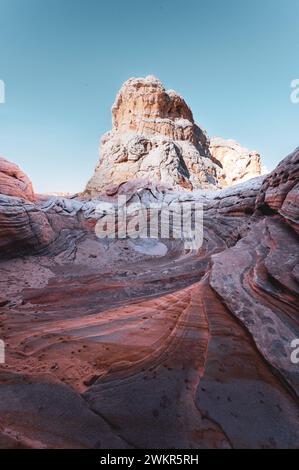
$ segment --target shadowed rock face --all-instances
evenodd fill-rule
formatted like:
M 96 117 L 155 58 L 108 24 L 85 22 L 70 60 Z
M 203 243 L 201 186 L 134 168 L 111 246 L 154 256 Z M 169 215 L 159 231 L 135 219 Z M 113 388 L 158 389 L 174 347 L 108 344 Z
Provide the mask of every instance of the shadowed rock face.
M 93 196 L 110 190 L 110 186 L 121 185 L 133 179 L 145 179 L 149 178 L 156 183 L 161 183 L 177 190 L 188 190 L 224 187 L 261 174 L 260 159 L 258 153 L 251 153 L 234 142 L 235 148 L 226 146 L 226 158 L 221 158 L 222 152 L 215 146 L 210 147 L 209 139 L 205 131 L 195 124 L 191 110 L 182 97 L 172 90 L 167 91 L 159 80 L 152 76 L 144 78 L 133 78 L 124 83 L 112 108 L 112 114 L 113 126 L 111 131 L 104 135 L 101 142 L 100 159 L 93 176 L 86 187 L 86 194 Z M 227 155 L 234 161 L 229 167 Z
M 0 157 L 0 241 L 1 257 L 7 257 L 16 256 L 24 250 L 34 251 L 42 246 L 49 244 L 56 237 L 45 215 L 39 211 L 35 204 L 36 199 L 31 182 L 27 176 L 22 172 L 18 166 Z
M 287 223 L 289 223 L 298 234 L 299 206 L 299 148 L 294 153 L 285 158 L 264 182 L 257 199 L 257 208 L 266 213 L 279 213 Z
M 291 340 L 299 338 L 298 179 L 298 150 L 283 161 L 273 173 L 221 191 L 174 192 L 152 181 L 131 181 L 113 189 L 99 200 L 56 198 L 31 202 L 7 195 L 0 195 L 0 303 L 1 337 L 6 343 L 6 361 L 0 368 L 0 448 L 297 448 L 299 440 L 299 386 L 298 365 L 291 363 Z M 137 204 L 163 203 L 168 206 L 177 203 L 182 207 L 190 202 L 202 202 L 204 209 L 203 246 L 195 251 L 186 250 L 181 240 L 99 240 L 93 232 L 98 220 L 104 220 L 120 194 L 126 197 L 126 206 L 134 222 Z

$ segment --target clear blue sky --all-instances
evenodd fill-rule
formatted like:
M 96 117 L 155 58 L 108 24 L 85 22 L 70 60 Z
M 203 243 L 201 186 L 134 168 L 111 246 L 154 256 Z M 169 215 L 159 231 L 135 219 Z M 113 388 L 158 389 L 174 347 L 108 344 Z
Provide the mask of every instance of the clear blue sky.
M 244 145 L 261 152 L 266 166 L 271 169 L 287 154 L 299 145 L 299 105 L 292 104 L 290 98 L 292 80 L 299 77 L 299 0 L 116 0 L 112 1 L 92 0 L 0 0 L 0 78 L 6 83 L 6 105 L 0 105 L 0 154 L 20 165 L 30 176 L 37 191 L 81 191 L 93 171 L 98 158 L 98 144 L 101 135 L 111 128 L 111 107 L 119 87 L 128 77 L 155 74 L 168 87 L 181 93 L 192 108 L 196 121 L 207 129 L 208 133 L 238 140 Z

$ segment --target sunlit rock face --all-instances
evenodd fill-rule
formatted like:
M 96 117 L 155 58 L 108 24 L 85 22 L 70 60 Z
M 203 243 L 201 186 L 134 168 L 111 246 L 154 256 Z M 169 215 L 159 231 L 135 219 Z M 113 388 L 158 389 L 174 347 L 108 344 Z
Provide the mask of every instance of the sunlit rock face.
M 113 130 L 123 133 L 132 131 L 137 134 L 163 135 L 173 140 L 186 141 L 192 142 L 194 145 L 198 145 L 201 139 L 204 145 L 206 141 L 194 122 L 192 112 L 182 97 L 172 90 L 166 91 L 161 82 L 153 76 L 149 76 L 144 79 L 129 79 L 123 86 L 117 96 L 114 104 L 112 108 L 113 126 Z
M 0 158 L 0 194 L 11 196 L 19 197 L 30 201 L 34 201 L 34 194 L 32 185 L 29 179 L 18 166 L 12 163 L 1 157 Z
M 231 186 L 258 176 L 262 174 L 262 168 L 260 154 L 255 151 L 250 151 L 242 146 L 237 142 L 233 140 L 227 140 L 217 137 L 211 139 L 210 144 L 210 152 L 215 163 L 220 164 L 222 168 L 222 173 L 220 173 L 219 183 L 222 187 Z
M 91 180 L 88 184 L 86 190 L 91 195 L 104 191 L 112 185 L 119 185 L 133 179 L 149 178 L 154 181 L 168 185 L 175 189 L 188 189 L 217 187 L 218 173 L 222 169 L 211 160 L 209 149 L 209 140 L 204 130 L 200 128 L 195 124 L 191 110 L 182 97 L 172 90 L 166 91 L 161 82 L 154 77 L 150 76 L 145 78 L 129 79 L 122 87 L 112 108 L 113 127 L 111 132 L 107 133 L 102 139 L 100 153 L 100 161 Z
M 110 186 L 121 185 L 130 180 L 149 178 L 153 181 L 165 184 L 176 190 L 214 189 L 229 186 L 261 174 L 260 156 L 255 152 L 249 152 L 234 141 L 213 140 L 211 145 L 206 132 L 194 122 L 192 111 L 181 96 L 172 90 L 166 90 L 160 81 L 151 75 L 145 78 L 132 78 L 125 82 L 117 96 L 112 109 L 112 130 L 103 136 L 100 149 L 100 160 L 93 175 L 86 188 L 86 193 L 92 196 L 110 190 Z

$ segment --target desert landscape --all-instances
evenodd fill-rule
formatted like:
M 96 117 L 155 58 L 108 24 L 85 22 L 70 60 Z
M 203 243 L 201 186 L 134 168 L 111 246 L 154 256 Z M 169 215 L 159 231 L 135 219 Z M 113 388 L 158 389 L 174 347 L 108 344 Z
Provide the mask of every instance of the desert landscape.
M 293 341 L 299 337 L 299 149 L 285 156 L 275 170 L 265 175 L 259 151 L 247 149 L 237 142 L 219 137 L 210 138 L 204 129 L 195 123 L 191 109 L 184 99 L 173 90 L 166 90 L 159 79 L 148 76 L 127 80 L 119 91 L 112 109 L 112 128 L 101 140 L 99 161 L 83 192 L 72 195 L 37 194 L 29 179 L 18 166 L 4 158 L 0 160 L 0 337 L 5 347 L 5 361 L 0 366 L 0 447 L 15 449 L 63 448 L 96 449 L 174 449 L 299 448 L 299 367 L 291 359 Z M 203 206 L 203 243 L 198 249 L 187 248 L 180 237 L 165 237 L 161 226 L 158 237 L 135 238 L 129 237 L 99 238 L 96 227 L 109 217 L 109 209 L 117 208 L 120 195 L 133 224 L 141 207 L 148 211 L 153 204 L 184 209 L 189 203 Z M 172 219 L 172 231 L 179 230 Z

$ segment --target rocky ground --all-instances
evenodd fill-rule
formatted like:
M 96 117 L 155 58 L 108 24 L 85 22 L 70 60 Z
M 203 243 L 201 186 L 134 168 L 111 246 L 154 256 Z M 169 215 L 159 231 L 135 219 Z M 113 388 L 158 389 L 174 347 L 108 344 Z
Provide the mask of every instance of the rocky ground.
M 24 178 L 19 170 L 6 178 L 0 197 L 0 314 L 1 336 L 6 346 L 6 361 L 0 368 L 0 447 L 25 448 L 297 448 L 299 441 L 299 368 L 290 361 L 292 339 L 299 338 L 299 261 L 298 257 L 299 205 L 299 150 L 283 160 L 273 173 L 221 191 L 170 192 L 153 183 L 126 183 L 121 189 L 129 207 L 138 200 L 145 205 L 162 200 L 170 205 L 175 201 L 182 206 L 192 200 L 204 205 L 204 245 L 198 250 L 186 250 L 181 240 L 99 240 L 95 234 L 95 224 L 100 217 L 106 217 L 104 209 L 97 211 L 98 201 L 83 197 L 73 199 L 60 197 L 40 198 L 32 193 L 30 184 L 20 199 L 19 187 Z M 115 204 L 118 192 L 100 199 L 101 204 Z
M 292 341 L 299 338 L 299 257 L 298 253 L 299 211 L 299 150 L 288 156 L 268 177 L 263 177 L 259 153 L 245 149 L 235 141 L 216 138 L 210 140 L 204 130 L 195 124 L 192 112 L 182 97 L 172 90 L 167 91 L 155 77 L 128 80 L 121 89 L 112 108 L 112 130 L 102 138 L 100 161 L 85 191 L 78 195 L 35 195 L 30 179 L 15 165 L 0 157 L 0 339 L 5 345 L 5 362 L 0 365 L 0 448 L 297 448 L 299 441 L 299 365 L 291 361 Z M 165 218 L 160 225 L 157 237 L 132 239 L 142 206 L 148 219 L 153 203 L 171 213 L 171 237 L 166 232 Z M 203 206 L 203 231 L 196 227 L 196 240 L 203 236 L 203 244 L 197 244 L 172 235 L 180 233 L 181 225 L 175 217 L 183 210 L 196 220 L 195 207 Z M 130 224 L 129 236 L 114 239 L 98 237 L 105 231 L 111 235 L 114 229 L 108 223 L 121 198 Z M 125 226 L 120 214 L 115 220 L 118 235 L 124 233 Z

